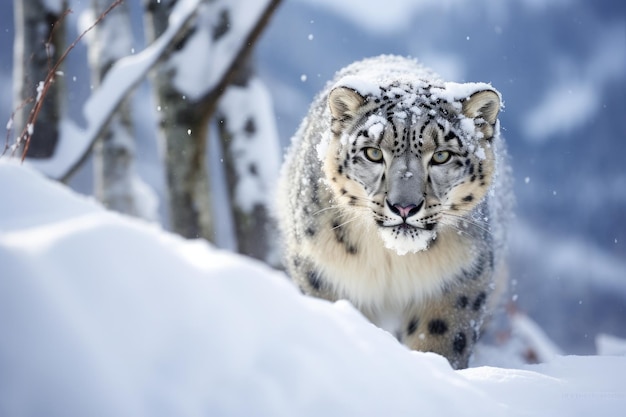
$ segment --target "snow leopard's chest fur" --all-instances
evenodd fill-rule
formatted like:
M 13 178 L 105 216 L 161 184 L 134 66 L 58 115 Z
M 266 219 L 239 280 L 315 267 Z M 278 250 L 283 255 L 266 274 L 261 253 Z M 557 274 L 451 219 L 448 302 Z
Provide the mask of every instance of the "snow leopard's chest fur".
M 339 72 L 334 81 L 319 95 L 295 136 L 282 172 L 277 204 L 279 211 L 278 221 L 284 238 L 285 266 L 291 277 L 306 293 L 330 300 L 347 299 L 376 324 L 388 330 L 411 348 L 442 353 L 456 367 L 465 367 L 486 312 L 487 300 L 492 291 L 494 274 L 500 264 L 504 233 L 502 226 L 508 199 L 497 115 L 500 108 L 500 96 L 491 86 L 482 83 L 470 84 L 445 83 L 415 61 L 397 57 L 383 56 L 355 63 Z

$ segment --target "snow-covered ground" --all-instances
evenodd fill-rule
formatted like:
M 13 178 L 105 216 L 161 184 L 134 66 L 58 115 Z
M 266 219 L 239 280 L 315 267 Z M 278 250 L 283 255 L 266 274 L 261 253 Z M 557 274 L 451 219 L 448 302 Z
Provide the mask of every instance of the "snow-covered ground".
M 511 229 L 510 272 L 512 301 L 543 328 L 563 353 L 594 354 L 596 336 L 601 332 L 626 338 L 626 279 L 626 172 L 620 154 L 626 152 L 624 106 L 626 79 L 626 2 L 571 0 L 475 0 L 387 0 L 382 7 L 376 0 L 284 0 L 255 48 L 255 68 L 271 94 L 279 136 L 285 146 L 308 110 L 312 98 L 338 69 L 355 60 L 386 53 L 415 56 L 450 81 L 490 81 L 503 95 L 506 105 L 501 122 L 514 167 L 517 201 L 517 220 Z M 147 69 L 150 57 L 154 58 L 158 45 L 144 45 L 142 1 L 126 1 L 134 12 L 134 52 L 114 78 L 114 89 L 92 89 L 86 64 L 85 46 L 80 44 L 70 53 L 64 73 L 67 90 L 67 115 L 61 126 L 64 136 L 72 139 L 60 145 L 54 160 L 40 161 L 38 166 L 51 176 L 59 168 L 67 169 L 59 161 L 77 157 L 99 118 L 91 109 L 102 110 L 132 77 Z M 158 194 L 160 220 L 167 228 L 165 176 L 157 136 L 158 112 L 150 86 L 144 81 L 133 98 L 133 117 L 136 129 L 136 173 Z M 13 45 L 13 2 L 4 2 L 0 22 L 0 91 L 12 91 Z M 214 201 L 227 200 L 217 132 L 209 135 Z M 72 180 L 73 188 L 87 195 L 93 194 L 92 166 L 88 162 Z M 69 0 L 73 13 L 68 16 L 68 41 L 78 36 L 76 20 L 92 2 Z M 236 248 L 231 221 L 218 222 L 216 244 L 223 248 Z M 6 124 L 17 105 L 8 93 L 0 95 L 0 115 Z M 207 68 L 198 59 L 217 61 L 207 54 L 195 54 L 196 69 Z M 211 1 L 211 5 L 242 5 L 242 1 Z M 195 0 L 178 1 L 179 7 L 195 4 Z
M 524 416 L 618 416 L 626 407 L 626 359 L 623 341 L 604 337 L 601 342 L 605 354 L 621 352 L 622 356 L 558 356 L 541 365 L 501 368 L 485 366 L 454 372 L 441 356 L 408 351 L 390 335 L 370 324 L 346 302 L 331 303 L 304 297 L 282 275 L 254 261 L 216 249 L 201 241 L 187 241 L 164 231 L 158 226 L 106 211 L 95 202 L 43 177 L 30 169 L 0 158 L 0 416 L 212 416 L 227 415 L 250 416 L 399 416 L 403 415 Z

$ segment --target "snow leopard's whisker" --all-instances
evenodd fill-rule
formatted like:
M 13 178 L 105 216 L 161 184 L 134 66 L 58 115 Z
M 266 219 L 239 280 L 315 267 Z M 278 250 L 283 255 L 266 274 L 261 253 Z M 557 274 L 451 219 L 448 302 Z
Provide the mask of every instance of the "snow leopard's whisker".
M 469 236 L 473 236 L 475 235 L 471 233 L 471 230 L 465 229 L 461 227 L 459 227 L 457 223 L 453 221 L 451 221 L 444 219 L 442 219 L 438 222 L 441 224 L 451 228 L 457 231 L 458 234 Z
M 336 205 L 332 206 L 325 207 L 317 211 L 312 214 L 314 216 L 318 215 L 326 211 L 331 210 L 337 210 L 341 209 L 341 207 Z
M 347 220 L 342 223 L 335 226 L 330 230 L 335 230 L 342 227 L 346 225 L 362 218 L 365 217 L 365 213 L 361 213 L 363 214 L 356 215 L 350 219 Z
M 465 214 L 459 214 L 456 212 L 445 210 L 443 210 L 439 213 L 442 215 L 453 217 L 469 223 L 477 225 L 482 225 L 490 223 L 483 218 L 466 217 L 467 213 L 468 214 L 472 212 L 470 210 L 466 210 L 465 209 Z M 456 210 L 463 212 L 464 210 Z
M 356 220 L 357 220 L 357 218 L 353 218 L 353 219 L 348 220 L 344 222 L 333 227 L 332 228 L 331 230 L 335 230 L 340 228 Z
M 371 200 L 363 197 L 353 197 L 355 198 L 351 201 L 360 201 L 365 203 L 367 204 L 352 204 L 350 207 L 367 209 L 368 208 L 368 204 L 371 203 Z M 331 210 L 341 210 L 345 209 L 345 206 L 344 206 L 336 204 L 330 206 L 321 208 L 312 214 L 314 216 L 318 215 L 326 211 Z
M 446 217 L 456 219 L 450 222 L 442 223 L 448 226 L 454 227 L 457 230 L 469 234 L 469 231 L 459 226 L 457 219 L 470 225 L 475 227 L 485 233 L 492 235 L 492 232 L 483 224 L 474 220 L 458 215 L 452 213 L 444 212 L 440 212 L 442 217 L 440 221 L 442 220 L 446 220 Z

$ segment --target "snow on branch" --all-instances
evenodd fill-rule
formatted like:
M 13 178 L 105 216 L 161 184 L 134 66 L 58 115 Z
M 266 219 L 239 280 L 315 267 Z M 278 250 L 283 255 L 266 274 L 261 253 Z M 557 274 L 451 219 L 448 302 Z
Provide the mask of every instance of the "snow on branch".
M 279 1 L 275 0 L 219 0 L 201 6 L 199 12 L 199 18 L 209 24 L 198 25 L 183 49 L 174 54 L 170 62 L 176 70 L 173 82 L 177 90 L 183 93 L 192 100 L 196 100 L 219 90 L 218 86 L 225 87 L 225 79 L 233 72 L 232 68 L 240 63 L 240 57 L 247 55 L 247 49 L 252 45 Z
M 96 140 L 102 132 L 120 104 L 134 87 L 138 85 L 161 58 L 188 28 L 189 21 L 195 17 L 205 0 L 179 0 L 170 15 L 168 28 L 155 42 L 139 53 L 119 60 L 109 71 L 99 87 L 88 99 L 83 109 L 87 123 L 87 129 L 81 129 L 66 121 L 62 123 L 62 137 L 51 159 L 29 159 L 29 163 L 48 177 L 63 181 L 68 179 L 86 159 Z M 208 48 L 205 61 L 199 66 L 197 48 L 184 48 L 188 53 L 179 53 L 175 66 L 178 70 L 175 82 L 189 97 L 211 95 L 218 97 L 228 84 L 234 67 L 246 56 L 249 49 L 280 0 L 250 1 L 245 0 L 231 1 L 221 0 L 207 3 L 204 12 L 225 22 L 223 33 L 214 32 L 215 43 Z M 51 79 L 44 81 L 43 97 L 57 72 L 56 70 L 65 57 L 90 29 L 98 23 L 113 8 L 123 0 L 114 2 L 97 21 L 77 38 L 50 72 Z M 30 118 L 22 136 L 29 133 L 28 127 L 33 124 Z M 205 69 L 201 72 L 187 73 L 194 70 Z M 188 64 L 191 58 L 197 59 L 194 63 Z M 186 80 L 194 80 L 191 86 Z
M 187 29 L 187 24 L 195 15 L 202 0 L 180 0 L 172 11 L 167 30 L 155 42 L 140 53 L 120 59 L 108 72 L 101 85 L 89 98 L 84 107 L 84 112 L 88 127 L 84 130 L 73 127 L 68 130 L 68 125 L 62 126 L 62 138 L 52 158 L 43 160 L 29 160 L 30 164 L 49 177 L 59 180 L 65 180 L 70 177 L 87 157 L 94 143 L 105 128 L 117 108 L 133 88 L 141 82 L 147 73 L 167 51 L 169 47 L 179 39 L 181 32 Z M 79 38 L 72 45 L 78 42 Z
M 204 5 L 203 12 L 212 19 L 216 16 L 224 21 L 224 33 L 214 32 L 215 42 L 206 51 L 204 62 L 198 64 L 198 50 L 194 48 L 183 48 L 185 52 L 179 52 L 176 59 L 177 77 L 175 82 L 189 97 L 211 95 L 219 96 L 229 82 L 232 69 L 243 59 L 269 17 L 281 0 L 249 1 L 245 0 L 205 2 L 204 0 L 179 0 L 170 16 L 168 28 L 155 42 L 140 53 L 121 59 L 109 70 L 100 87 L 90 96 L 84 107 L 87 129 L 83 130 L 75 127 L 63 131 L 62 138 L 51 159 L 29 161 L 33 166 L 48 176 L 58 180 L 66 180 L 73 174 L 87 157 L 94 143 L 106 126 L 117 108 L 131 90 L 140 83 L 147 73 L 181 36 L 184 31 L 188 29 L 188 23 Z M 191 85 L 186 80 L 194 81 Z

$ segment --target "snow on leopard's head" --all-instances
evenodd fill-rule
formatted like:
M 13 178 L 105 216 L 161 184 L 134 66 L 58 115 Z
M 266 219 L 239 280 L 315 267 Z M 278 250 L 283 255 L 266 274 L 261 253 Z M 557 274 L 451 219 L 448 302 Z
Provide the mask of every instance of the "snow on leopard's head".
M 501 104 L 500 94 L 486 83 L 440 83 L 433 85 L 421 80 L 399 80 L 373 86 L 370 81 L 361 82 L 352 76 L 346 80 L 338 82 L 328 95 L 331 124 L 330 132 L 318 148 L 328 182 L 336 197 L 338 204 L 349 206 L 371 217 L 385 246 L 401 255 L 426 250 L 437 237 L 437 233 L 447 228 L 462 230 L 463 224 L 476 224 L 476 209 L 488 193 L 495 171 L 495 162 L 492 138 L 499 133 L 497 117 Z

